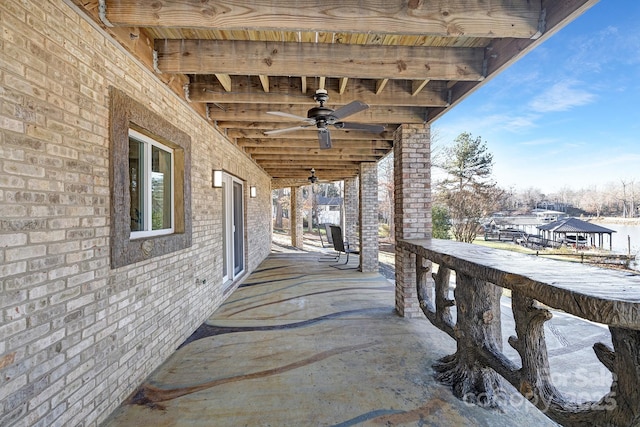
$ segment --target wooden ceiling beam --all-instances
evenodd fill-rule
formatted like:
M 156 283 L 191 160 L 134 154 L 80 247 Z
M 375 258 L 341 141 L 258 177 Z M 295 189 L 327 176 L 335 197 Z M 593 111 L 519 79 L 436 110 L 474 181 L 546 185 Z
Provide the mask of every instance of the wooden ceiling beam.
M 161 73 L 256 75 L 289 75 L 295 69 L 296 75 L 380 79 L 388 78 L 475 81 L 484 79 L 483 70 L 484 48 L 366 45 L 311 43 L 289 43 L 261 41 L 167 39 L 154 41 L 157 52 L 157 68 Z
M 227 136 L 231 138 L 247 138 L 268 139 L 272 140 L 277 139 L 317 139 L 317 131 L 315 127 L 310 127 L 303 130 L 288 132 L 270 136 L 264 135 L 263 131 L 270 130 L 282 129 L 282 124 L 280 123 L 241 121 L 218 121 L 217 126 L 225 131 Z M 394 131 L 398 125 L 389 125 L 385 126 L 386 130 L 379 134 L 372 134 L 368 132 L 330 128 L 332 138 L 347 140 L 394 140 Z
M 278 168 L 304 171 L 308 174 L 311 168 L 312 167 L 317 171 L 321 170 L 326 171 L 330 170 L 335 171 L 341 171 L 354 169 L 358 169 L 360 166 L 360 162 L 344 162 L 340 164 L 335 164 L 327 165 L 323 164 L 319 167 L 309 166 L 305 170 L 305 166 L 293 161 L 290 162 L 284 161 L 282 162 L 261 162 L 260 165 L 265 169 L 276 169 Z M 321 162 L 312 162 L 309 164 L 318 164 Z
M 325 149 L 320 149 L 317 141 L 315 147 L 244 147 L 244 151 L 252 156 L 275 154 L 287 156 L 325 155 L 327 153 Z M 343 146 L 338 148 L 332 145 L 330 155 L 364 155 L 383 156 L 387 153 L 383 150 L 378 150 L 367 147 L 355 146 L 347 147 Z
M 480 82 L 458 81 L 451 85 L 451 107 L 456 105 L 471 94 L 481 86 L 488 83 L 491 79 L 499 74 L 538 45 L 546 40 L 562 28 L 569 22 L 575 19 L 596 4 L 599 0 L 577 0 L 568 2 L 544 1 L 545 18 L 540 27 L 542 33 L 535 39 L 500 39 L 492 41 L 487 48 L 486 73 L 488 78 Z M 431 122 L 441 116 L 451 108 L 437 108 L 429 111 L 428 121 Z
M 189 86 L 190 101 L 221 104 L 232 103 L 244 103 L 295 104 L 306 105 L 310 108 L 317 105 L 313 99 L 312 95 L 301 95 L 302 90 L 299 80 L 285 77 L 270 77 L 270 88 L 269 93 L 265 93 L 261 84 L 254 79 L 244 77 L 233 79 L 232 86 L 228 89 L 215 82 L 192 81 Z M 327 88 L 329 99 L 326 105 L 332 108 L 348 104 L 354 100 L 359 100 L 371 106 L 384 105 L 434 107 L 442 107 L 447 105 L 445 85 L 427 80 L 416 81 L 421 87 L 415 95 L 415 81 L 395 80 L 389 80 L 383 93 L 377 94 L 374 80 L 367 80 L 351 79 L 342 93 L 331 85 Z
M 290 184 L 285 186 L 301 186 L 310 185 L 308 179 L 309 173 L 306 174 L 306 176 L 303 174 L 299 174 L 291 176 L 289 175 L 285 175 L 277 171 L 270 172 L 272 173 L 266 172 L 270 174 L 273 179 L 280 180 L 287 179 L 292 180 L 296 180 L 300 183 L 296 184 Z M 318 183 L 337 181 L 343 180 L 347 178 L 352 178 L 357 176 L 359 172 L 358 168 L 353 170 L 337 173 L 324 174 L 321 178 L 318 179 Z M 290 182 L 296 182 L 294 181 L 287 181 Z
M 263 139 L 243 138 L 236 140 L 236 144 L 240 147 L 265 147 L 277 149 L 283 147 L 310 148 L 318 148 L 318 139 L 274 139 Z M 393 146 L 393 142 L 384 140 L 366 140 L 338 139 L 332 131 L 332 146 L 335 148 L 347 148 L 351 147 L 368 148 L 374 150 L 390 150 Z
M 359 173 L 360 163 L 347 168 L 337 169 L 314 168 L 316 171 L 316 176 L 324 179 L 328 177 L 342 177 L 346 175 L 355 175 Z M 303 168 L 292 169 L 282 168 L 283 173 L 279 172 L 278 168 L 270 168 L 264 169 L 273 176 L 285 176 L 307 178 L 310 174 L 311 167 Z
M 158 0 L 151 2 L 147 0 L 106 0 L 106 18 L 112 25 L 121 26 L 202 28 L 216 30 L 243 30 L 250 26 L 252 30 L 354 33 L 368 33 L 375 27 L 377 33 L 385 34 L 482 37 L 499 38 L 507 37 L 526 38 L 534 37 L 537 32 L 541 13 L 541 2 L 526 0 L 497 1 L 475 0 L 440 2 L 408 2 L 404 0 L 384 0 L 368 1 L 364 6 L 361 0 L 342 0 L 338 2 L 289 1 L 275 0 L 257 2 L 253 0 L 210 0 L 206 2 L 183 0 Z
M 288 106 L 265 104 L 228 104 L 223 106 L 224 110 L 217 108 L 211 108 L 209 112 L 210 119 L 220 121 L 245 121 L 265 123 L 286 123 L 294 125 L 298 125 L 305 122 L 297 122 L 290 118 L 267 114 L 268 111 L 280 111 L 303 117 L 307 115 L 308 106 L 302 105 L 292 105 Z M 427 108 L 415 107 L 373 106 L 368 109 L 348 117 L 343 121 L 381 124 L 392 123 L 423 123 L 427 114 Z
M 271 181 L 271 188 L 276 189 L 292 187 L 305 186 L 309 185 L 309 183 L 306 179 L 300 178 L 277 178 L 273 177 Z M 323 182 L 340 181 L 346 178 L 354 178 L 357 174 L 349 176 L 343 176 L 339 178 L 335 179 L 324 179 L 318 181 Z
M 332 150 L 327 148 L 326 152 L 321 155 L 315 155 L 311 154 L 305 155 L 293 155 L 286 158 L 300 163 L 315 162 L 322 164 L 326 162 L 351 161 L 360 162 L 376 162 L 384 156 L 371 154 L 365 155 L 333 154 Z M 281 154 L 255 154 L 250 157 L 259 163 L 265 161 L 275 161 L 279 160 L 282 161 L 283 157 Z

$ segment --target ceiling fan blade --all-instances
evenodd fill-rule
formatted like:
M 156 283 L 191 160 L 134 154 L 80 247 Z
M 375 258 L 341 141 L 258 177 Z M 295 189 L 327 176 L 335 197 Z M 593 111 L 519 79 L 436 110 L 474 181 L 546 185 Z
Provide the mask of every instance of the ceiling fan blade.
M 280 129 L 277 129 L 263 132 L 264 135 L 275 135 L 283 133 L 290 132 L 298 130 L 303 130 L 312 125 L 310 124 L 308 125 L 299 126 Z
M 338 120 L 365 110 L 369 108 L 369 105 L 364 103 L 360 101 L 354 101 L 334 111 L 331 115 L 334 118 Z
M 328 129 L 324 128 L 318 130 L 318 137 L 320 149 L 327 149 L 331 148 L 331 142 L 330 133 Z
M 358 123 L 342 122 L 338 122 L 333 125 L 338 129 L 351 130 L 359 130 L 376 133 L 382 133 L 384 130 L 384 126 L 380 125 Z
M 276 111 L 268 111 L 265 113 L 269 114 L 288 118 L 293 119 L 299 121 L 304 121 L 310 123 L 315 123 L 315 119 L 309 119 L 309 118 L 296 115 L 284 112 Z

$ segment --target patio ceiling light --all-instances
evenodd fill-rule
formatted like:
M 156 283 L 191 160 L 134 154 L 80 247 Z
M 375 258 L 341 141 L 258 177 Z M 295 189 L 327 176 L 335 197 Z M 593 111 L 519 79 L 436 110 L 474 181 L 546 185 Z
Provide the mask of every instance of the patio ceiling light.
M 308 181 L 312 184 L 314 184 L 317 180 L 318 179 L 315 175 L 315 170 L 313 167 L 311 170 L 311 176 L 308 177 Z

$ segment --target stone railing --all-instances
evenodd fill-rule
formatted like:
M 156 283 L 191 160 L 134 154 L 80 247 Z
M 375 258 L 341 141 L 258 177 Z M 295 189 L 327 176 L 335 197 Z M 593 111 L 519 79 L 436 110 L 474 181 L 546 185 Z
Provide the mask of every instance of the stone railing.
M 398 248 L 415 254 L 418 299 L 423 312 L 432 323 L 457 341 L 457 351 L 434 366 L 439 380 L 451 386 L 455 396 L 483 406 L 499 406 L 503 380 L 508 381 L 526 398 L 553 420 L 567 426 L 640 426 L 640 277 L 621 271 L 607 270 L 581 264 L 558 261 L 475 245 L 436 239 L 398 241 Z M 598 342 L 592 347 L 598 359 L 612 374 L 611 390 L 597 401 L 579 403 L 569 399 L 553 385 L 543 324 L 553 316 L 545 305 L 609 327 L 613 348 Z M 515 324 L 515 335 L 507 341 L 519 354 L 519 364 L 503 354 L 500 303 L 503 288 L 511 290 L 512 307 Z M 449 278 L 451 270 L 456 276 L 454 299 L 449 298 Z M 438 264 L 437 274 L 431 272 L 432 263 Z M 451 306 L 456 306 L 455 317 L 451 311 Z

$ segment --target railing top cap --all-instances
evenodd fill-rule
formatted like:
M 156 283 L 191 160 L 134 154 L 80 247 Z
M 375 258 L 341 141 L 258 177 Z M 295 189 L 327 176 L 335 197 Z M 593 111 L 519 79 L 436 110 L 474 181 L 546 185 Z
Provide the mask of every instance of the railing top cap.
M 524 294 L 547 305 L 596 322 L 640 330 L 640 276 L 622 271 L 612 270 L 581 264 L 541 258 L 530 255 L 454 241 L 435 239 L 411 239 L 398 241 L 398 247 L 418 254 L 438 264 L 460 272 Z

